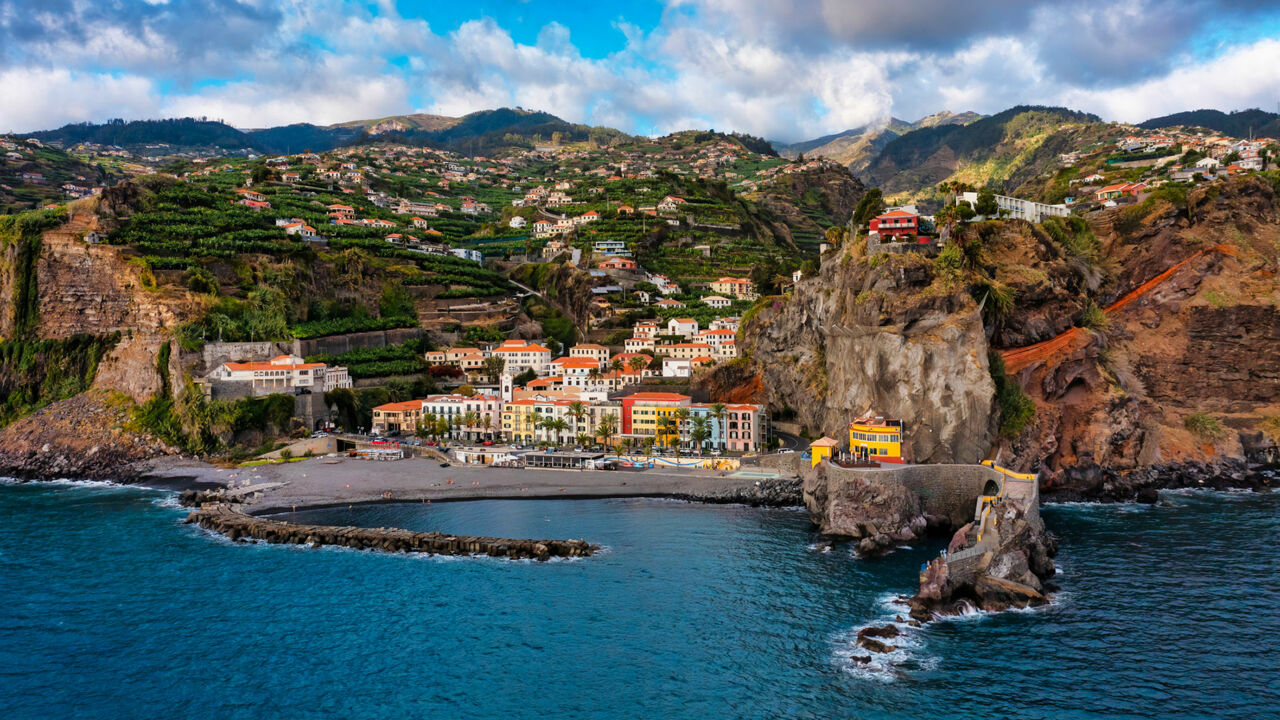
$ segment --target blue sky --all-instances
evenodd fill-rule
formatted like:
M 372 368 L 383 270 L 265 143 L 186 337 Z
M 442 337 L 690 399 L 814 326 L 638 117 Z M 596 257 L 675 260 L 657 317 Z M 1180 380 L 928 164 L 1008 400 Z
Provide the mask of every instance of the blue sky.
M 475 0 L 460 2 L 372 0 L 0 0 L 0 131 L 29 131 L 76 121 L 192 115 L 219 118 L 244 128 L 297 122 L 329 123 L 413 112 L 453 115 L 505 105 L 550 111 L 567 119 L 649 134 L 692 128 L 740 130 L 788 142 L 886 121 L 891 116 L 912 120 L 940 110 L 994 112 L 1021 103 L 1064 105 L 1125 122 L 1198 107 L 1276 109 L 1280 98 L 1280 0 L 1075 0 L 1069 3 L 1035 0 L 850 2 L 845 0 L 623 0 L 618 2 Z

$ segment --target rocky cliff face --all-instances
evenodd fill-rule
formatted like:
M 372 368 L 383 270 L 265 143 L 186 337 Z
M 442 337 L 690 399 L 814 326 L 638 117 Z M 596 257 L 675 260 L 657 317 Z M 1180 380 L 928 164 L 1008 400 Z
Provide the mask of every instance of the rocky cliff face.
M 177 325 L 193 318 L 199 309 L 199 303 L 188 294 L 146 289 L 137 266 L 130 264 L 118 247 L 86 244 L 81 238 L 84 229 L 92 227 L 94 220 L 88 215 L 74 215 L 67 226 L 44 233 L 38 267 L 38 286 L 40 314 L 39 337 L 57 339 L 83 333 L 103 335 L 119 332 L 122 338 L 99 369 L 94 387 L 121 391 L 140 403 L 160 389 L 160 377 L 154 368 L 160 344 L 168 341 Z M 170 377 L 181 379 L 175 352 Z
M 973 263 L 1013 300 L 984 320 L 970 296 L 984 297 L 972 286 L 952 289 L 940 278 L 937 262 L 914 255 L 861 258 L 856 244 L 824 259 L 820 275 L 802 280 L 792 295 L 771 299 L 742 331 L 754 378 L 734 378 L 784 419 L 790 412 L 809 432 L 843 439 L 848 420 L 864 412 L 903 418 L 911 457 L 920 462 L 973 462 L 996 452 L 1014 469 L 1043 471 L 1048 497 L 1131 499 L 1160 486 L 1251 486 L 1261 482 L 1242 464 L 1246 455 L 1258 461 L 1277 454 L 1268 448 L 1280 427 L 1280 205 L 1275 186 L 1261 178 L 1243 178 L 1100 213 L 1073 225 L 1035 226 L 1019 221 L 978 224 L 968 229 L 980 249 Z M 987 349 L 1002 353 L 1013 378 L 1035 404 L 1035 416 L 1015 438 L 997 438 Z
M 961 289 L 950 289 L 935 277 L 930 261 L 915 254 L 858 259 L 845 252 L 841 257 L 825 259 L 820 276 L 802 281 L 791 296 L 778 297 L 761 309 L 744 332 L 744 346 L 763 382 L 762 396 L 776 415 L 794 415 L 811 433 L 845 438 L 849 420 L 867 412 L 904 420 L 904 452 L 917 462 L 977 462 L 985 457 L 993 438 L 993 384 L 988 367 L 986 338 L 977 304 Z
M 1256 444 L 1268 421 L 1280 416 L 1280 295 L 1280 208 L 1273 187 L 1256 180 L 1244 180 L 1193 192 L 1182 207 L 1164 201 L 1144 211 L 1120 208 L 1101 215 L 1093 223 L 1106 261 L 1113 269 L 1105 287 L 1103 302 L 1111 304 L 1103 328 L 1078 334 L 1062 347 L 1013 369 L 1038 409 L 1033 424 L 1010 445 L 1015 466 L 1045 468 L 1046 491 L 1070 497 L 1132 498 L 1152 486 L 1151 467 L 1170 485 L 1247 486 L 1254 483 L 1239 460 Z

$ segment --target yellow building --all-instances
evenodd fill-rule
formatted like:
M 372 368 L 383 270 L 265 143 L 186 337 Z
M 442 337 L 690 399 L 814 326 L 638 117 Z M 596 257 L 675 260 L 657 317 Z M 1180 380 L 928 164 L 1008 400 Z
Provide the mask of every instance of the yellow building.
M 821 462 L 832 457 L 832 455 L 838 445 L 838 441 L 828 437 L 824 436 L 810 445 L 811 462 L 811 467 L 817 466 Z
M 850 452 L 859 460 L 887 463 L 905 463 L 902 454 L 902 424 L 900 420 L 886 419 L 882 417 L 864 417 L 851 422 L 849 430 Z
M 675 393 L 647 392 L 634 394 L 620 398 L 623 422 L 622 435 L 641 439 L 652 436 L 659 445 L 673 445 L 681 438 L 678 432 L 660 432 L 663 419 L 676 416 L 680 409 L 689 409 L 691 397 Z

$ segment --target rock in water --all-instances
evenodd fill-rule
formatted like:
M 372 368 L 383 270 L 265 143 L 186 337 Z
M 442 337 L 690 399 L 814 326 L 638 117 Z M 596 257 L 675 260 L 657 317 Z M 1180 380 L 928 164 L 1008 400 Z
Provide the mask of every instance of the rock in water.
M 872 652 L 882 654 L 893 652 L 898 648 L 881 642 L 873 638 L 866 637 L 858 639 L 858 644 L 864 648 Z
M 900 630 L 894 625 L 889 625 L 868 627 L 860 630 L 857 636 L 859 640 L 866 638 L 894 638 L 900 636 Z

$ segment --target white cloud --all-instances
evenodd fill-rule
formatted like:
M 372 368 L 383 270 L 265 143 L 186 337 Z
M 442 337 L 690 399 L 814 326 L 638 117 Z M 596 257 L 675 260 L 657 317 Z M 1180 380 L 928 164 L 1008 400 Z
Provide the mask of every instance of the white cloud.
M 21 102 L 7 102 L 0 106 L 0 131 L 26 132 L 60 126 L 70 122 L 99 121 L 116 117 L 140 118 L 155 117 L 160 100 L 151 81 L 135 75 L 119 76 L 101 73 L 76 73 L 62 69 L 51 70 L 10 68 L 0 71 L 0 98 L 21 98 Z

